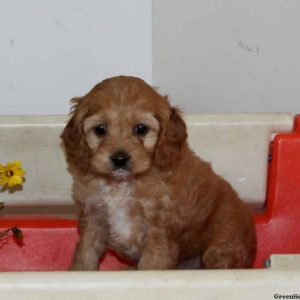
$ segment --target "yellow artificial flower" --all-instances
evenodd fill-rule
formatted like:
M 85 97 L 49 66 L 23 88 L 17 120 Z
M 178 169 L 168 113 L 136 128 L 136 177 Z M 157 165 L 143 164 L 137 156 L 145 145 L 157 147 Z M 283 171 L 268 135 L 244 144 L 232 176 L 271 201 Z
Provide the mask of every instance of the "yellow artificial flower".
M 14 162 L 10 162 L 5 166 L 1 164 L 0 165 L 0 186 L 8 185 L 8 188 L 12 188 L 17 185 L 22 185 L 24 180 L 23 177 L 25 175 L 25 171 L 22 168 L 21 162 L 20 161 L 16 161 Z

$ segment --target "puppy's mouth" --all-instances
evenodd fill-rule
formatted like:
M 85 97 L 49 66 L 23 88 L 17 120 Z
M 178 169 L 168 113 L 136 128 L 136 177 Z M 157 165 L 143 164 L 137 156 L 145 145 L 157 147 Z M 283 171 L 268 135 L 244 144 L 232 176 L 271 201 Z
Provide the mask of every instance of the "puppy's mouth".
M 112 171 L 113 178 L 114 177 L 118 179 L 124 179 L 129 177 L 130 173 L 130 171 L 126 169 L 122 168 L 119 168 Z

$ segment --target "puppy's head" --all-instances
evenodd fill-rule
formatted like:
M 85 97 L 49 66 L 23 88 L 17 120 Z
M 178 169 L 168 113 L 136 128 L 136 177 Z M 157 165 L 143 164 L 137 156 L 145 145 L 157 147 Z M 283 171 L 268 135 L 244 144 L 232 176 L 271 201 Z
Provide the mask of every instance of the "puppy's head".
M 171 108 L 167 99 L 159 94 L 141 79 L 130 77 L 121 76 L 108 79 L 95 86 L 86 96 L 72 100 L 74 105 L 72 115 L 62 134 L 62 138 L 65 146 L 68 163 L 83 173 L 92 172 L 97 175 L 104 176 L 119 180 L 126 179 L 145 174 L 154 166 L 160 169 L 168 168 L 179 159 L 181 149 L 186 139 L 186 127 L 177 109 Z

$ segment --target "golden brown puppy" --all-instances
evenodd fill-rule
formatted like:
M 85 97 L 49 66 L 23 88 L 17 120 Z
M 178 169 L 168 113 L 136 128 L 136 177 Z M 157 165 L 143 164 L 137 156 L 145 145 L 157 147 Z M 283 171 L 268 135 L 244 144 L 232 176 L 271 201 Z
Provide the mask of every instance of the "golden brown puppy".
M 73 100 L 74 108 L 72 116 L 62 134 L 69 168 L 74 180 L 73 196 L 79 212 L 79 224 L 80 238 L 76 248 L 71 270 L 97 270 L 99 259 L 107 248 L 113 249 L 120 255 L 135 261 L 138 269 L 172 269 L 180 267 L 193 258 L 200 256 L 202 268 L 236 268 L 251 267 L 256 251 L 255 232 L 251 214 L 229 183 L 213 172 L 209 163 L 203 161 L 188 147 L 186 126 L 177 109 L 170 107 L 167 97 L 163 97 L 141 79 L 131 77 L 122 76 L 108 79 L 95 86 L 86 96 Z

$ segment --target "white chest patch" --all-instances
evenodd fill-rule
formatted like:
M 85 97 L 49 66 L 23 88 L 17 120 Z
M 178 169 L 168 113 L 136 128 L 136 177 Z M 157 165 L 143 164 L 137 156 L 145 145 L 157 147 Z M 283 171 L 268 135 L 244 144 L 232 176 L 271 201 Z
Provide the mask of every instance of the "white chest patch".
M 133 221 L 130 215 L 130 210 L 132 205 L 134 201 L 132 194 L 132 186 L 126 182 L 122 182 L 117 184 L 113 186 L 107 185 L 107 182 L 100 181 L 100 190 L 101 200 L 104 202 L 107 209 L 109 226 L 110 228 L 109 236 L 110 243 L 112 247 L 116 245 L 127 249 L 126 252 L 127 255 L 133 255 L 136 250 L 134 246 L 130 245 L 129 240 L 131 236 L 132 232 Z

